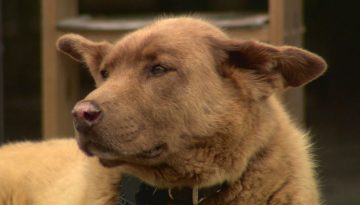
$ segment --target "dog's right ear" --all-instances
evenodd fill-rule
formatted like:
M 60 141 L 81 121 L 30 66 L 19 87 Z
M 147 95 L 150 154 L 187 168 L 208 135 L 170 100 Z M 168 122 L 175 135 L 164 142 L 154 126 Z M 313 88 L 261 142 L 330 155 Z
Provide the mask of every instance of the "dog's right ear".
M 327 65 L 325 61 L 320 56 L 305 50 L 299 48 L 288 46 L 274 46 L 264 43 L 248 40 L 242 41 L 211 37 L 209 40 L 210 44 L 213 48 L 214 55 L 218 65 L 228 65 L 226 66 L 218 66 L 225 68 L 221 70 L 226 74 L 225 76 L 233 80 L 239 87 L 243 87 L 242 83 L 244 79 L 240 78 L 240 73 L 245 73 L 245 71 L 250 71 L 248 79 L 252 79 L 253 87 L 256 87 L 258 99 L 262 99 L 269 96 L 279 90 L 289 87 L 296 87 L 304 85 L 320 76 L 325 72 Z
M 56 44 L 58 49 L 62 52 L 66 54 L 75 60 L 81 62 L 86 63 L 89 68 L 91 72 L 96 72 L 99 68 L 102 61 L 104 57 L 108 52 L 112 46 L 109 42 L 93 42 L 79 35 L 73 34 L 67 34 L 62 36 L 58 39 Z

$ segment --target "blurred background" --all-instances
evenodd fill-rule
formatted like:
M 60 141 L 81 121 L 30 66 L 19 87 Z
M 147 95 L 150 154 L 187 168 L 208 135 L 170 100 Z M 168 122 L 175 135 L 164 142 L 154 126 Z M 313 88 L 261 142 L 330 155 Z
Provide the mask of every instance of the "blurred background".
M 359 56 L 360 23 L 358 15 L 358 8 L 355 1 L 317 0 L 304 0 L 302 4 L 303 20 L 306 30 L 303 34 L 303 47 L 324 57 L 330 66 L 325 76 L 306 86 L 304 98 L 305 110 L 304 127 L 309 129 L 313 138 L 316 158 L 319 163 L 318 171 L 322 186 L 325 204 L 334 205 L 360 205 L 360 77 Z M 0 143 L 11 141 L 28 139 L 33 140 L 41 139 L 42 133 L 42 95 L 41 90 L 42 82 L 41 72 L 42 53 L 42 16 L 40 0 L 25 1 L 21 0 L 0 1 L 0 120 Z M 210 0 L 206 1 L 178 0 L 141 0 L 123 1 L 109 0 L 105 1 L 97 0 L 79 0 L 79 14 L 106 16 L 133 16 L 156 15 L 168 13 L 225 12 L 265 12 L 269 9 L 267 0 Z M 82 96 L 92 88 L 92 84 L 87 74 L 84 74 Z

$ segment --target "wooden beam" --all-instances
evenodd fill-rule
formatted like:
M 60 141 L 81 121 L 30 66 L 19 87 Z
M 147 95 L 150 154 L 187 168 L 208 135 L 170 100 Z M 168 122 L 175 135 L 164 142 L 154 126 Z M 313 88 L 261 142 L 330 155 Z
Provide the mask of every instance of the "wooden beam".
M 56 29 L 56 25 L 59 20 L 72 17 L 76 15 L 78 11 L 77 4 L 77 0 L 42 0 L 42 76 L 43 80 L 42 89 L 42 106 L 42 121 L 43 138 L 63 137 L 72 136 L 73 134 L 72 121 L 70 112 L 75 101 L 78 95 L 78 69 L 76 69 L 77 65 L 68 58 L 57 52 L 55 47 L 55 43 L 59 35 Z
M 284 2 L 287 0 L 269 0 L 269 4 L 270 22 L 269 21 L 270 26 L 269 35 L 270 43 L 276 45 L 282 45 L 284 42 L 284 31 L 285 29 L 284 24 L 285 26 L 284 19 L 284 13 L 285 9 L 284 6 Z
M 150 16 L 113 18 L 84 16 L 80 16 L 73 18 L 69 18 L 58 22 L 57 27 L 60 31 L 81 32 L 118 32 L 122 33 L 132 31 L 143 27 L 153 22 L 157 15 L 148 15 Z M 219 13 L 216 12 L 212 13 L 198 13 L 197 15 L 203 18 L 208 20 L 218 26 L 224 29 L 243 29 L 260 28 L 268 24 L 269 18 L 267 13 L 249 13 L 241 12 L 237 13 L 229 12 L 221 12 Z
M 250 39 L 254 39 L 262 41 L 267 42 L 269 41 L 268 34 L 269 32 L 267 24 L 263 26 L 258 28 L 233 29 L 225 29 L 229 36 L 233 38 Z M 76 31 L 76 33 L 94 41 L 101 41 L 105 40 L 110 42 L 114 42 L 120 38 L 123 35 L 128 34 L 124 31 L 125 32 L 103 31 L 99 32 L 95 31 Z M 66 32 L 62 32 L 60 33 L 64 34 L 71 31 L 67 31 Z
M 111 41 L 117 41 L 122 35 L 134 30 L 142 27 L 152 22 L 155 16 L 142 17 L 120 18 L 96 18 L 88 16 L 80 16 L 73 18 L 69 18 L 58 22 L 57 26 L 58 30 L 64 33 L 69 32 L 79 34 L 95 41 L 100 41 L 104 40 Z M 268 42 L 269 26 L 268 27 L 269 17 L 267 13 L 235 13 L 227 12 L 225 13 L 205 13 L 203 14 L 199 13 L 199 15 L 211 21 L 211 22 L 227 31 L 231 37 L 246 39 L 255 39 Z
M 301 47 L 303 46 L 303 35 L 305 30 L 303 20 L 303 1 L 301 0 L 290 0 L 286 1 L 285 2 L 285 9 L 284 14 L 285 18 L 284 25 L 285 29 L 284 36 L 284 41 L 287 45 L 291 45 Z
M 303 9 L 302 0 L 269 0 L 270 24 L 270 32 L 269 34 L 271 43 L 275 45 L 280 45 L 284 44 L 297 46 L 302 47 L 302 38 L 304 30 L 303 21 Z

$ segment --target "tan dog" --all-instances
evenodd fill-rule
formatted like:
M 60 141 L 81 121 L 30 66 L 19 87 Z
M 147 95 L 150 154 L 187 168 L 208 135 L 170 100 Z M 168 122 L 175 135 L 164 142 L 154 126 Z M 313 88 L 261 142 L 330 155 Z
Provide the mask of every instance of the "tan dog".
M 35 175 L 49 183 L 53 179 L 70 178 L 69 183 L 53 184 L 50 191 L 56 194 L 45 196 L 59 201 L 76 193 L 73 201 L 65 204 L 112 204 L 117 197 L 116 185 L 120 179 L 120 172 L 131 174 L 156 187 L 169 189 L 187 187 L 195 190 L 223 184 L 221 191 L 202 199 L 201 204 L 234 205 L 246 204 L 250 205 L 261 204 L 277 205 L 288 204 L 311 205 L 320 204 L 307 136 L 294 126 L 274 94 L 288 87 L 302 86 L 321 75 L 326 70 L 326 64 L 320 57 L 298 48 L 284 46 L 278 47 L 253 41 L 238 41 L 229 39 L 221 30 L 202 20 L 184 17 L 161 20 L 127 35 L 114 44 L 104 42 L 96 43 L 74 34 L 65 35 L 58 40 L 58 49 L 76 60 L 87 64 L 91 74 L 96 82 L 97 88 L 75 106 L 73 111 L 75 126 L 79 133 L 77 140 L 81 149 L 88 155 L 95 155 L 104 167 L 116 167 L 111 169 L 102 168 L 91 158 L 87 158 L 77 152 L 73 142 L 46 142 L 58 148 L 48 148 L 44 145 L 13 145 L 0 151 L 0 160 L 11 150 L 21 149 L 29 150 L 31 146 L 38 146 L 37 150 L 24 154 L 29 158 L 39 152 L 48 157 L 38 159 L 44 163 L 35 169 L 44 169 L 48 166 L 60 166 L 61 174 L 38 170 L 25 176 Z M 60 192 L 67 187 L 74 189 L 69 193 Z M 36 193 L 24 192 L 33 195 L 43 192 L 34 187 Z M 103 202 L 94 202 L 94 195 Z M 0 203 L 3 194 L 0 189 Z M 193 199 L 194 203 L 200 200 Z

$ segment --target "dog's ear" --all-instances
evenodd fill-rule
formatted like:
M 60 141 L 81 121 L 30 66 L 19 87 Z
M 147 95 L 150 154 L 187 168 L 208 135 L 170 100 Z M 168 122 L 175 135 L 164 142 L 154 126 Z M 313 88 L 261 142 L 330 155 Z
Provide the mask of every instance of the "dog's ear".
M 56 44 L 58 49 L 59 50 L 73 58 L 75 60 L 81 62 L 86 63 L 92 72 L 99 69 L 99 67 L 104 57 L 108 52 L 112 46 L 109 42 L 93 42 L 79 35 L 73 34 L 67 34 L 62 36 L 58 39 Z
M 211 38 L 210 41 L 211 46 L 213 46 L 218 63 L 223 64 L 236 68 L 235 70 L 250 70 L 257 80 L 264 84 L 269 84 L 269 82 L 274 89 L 273 90 L 290 86 L 291 87 L 296 87 L 301 86 L 315 79 L 325 72 L 327 66 L 324 60 L 320 57 L 312 53 L 299 48 L 288 46 L 280 46 L 278 47 L 267 44 L 254 41 L 237 41 L 226 39 L 221 39 Z M 239 76 L 233 70 L 232 74 Z M 266 95 L 271 94 L 268 90 Z

